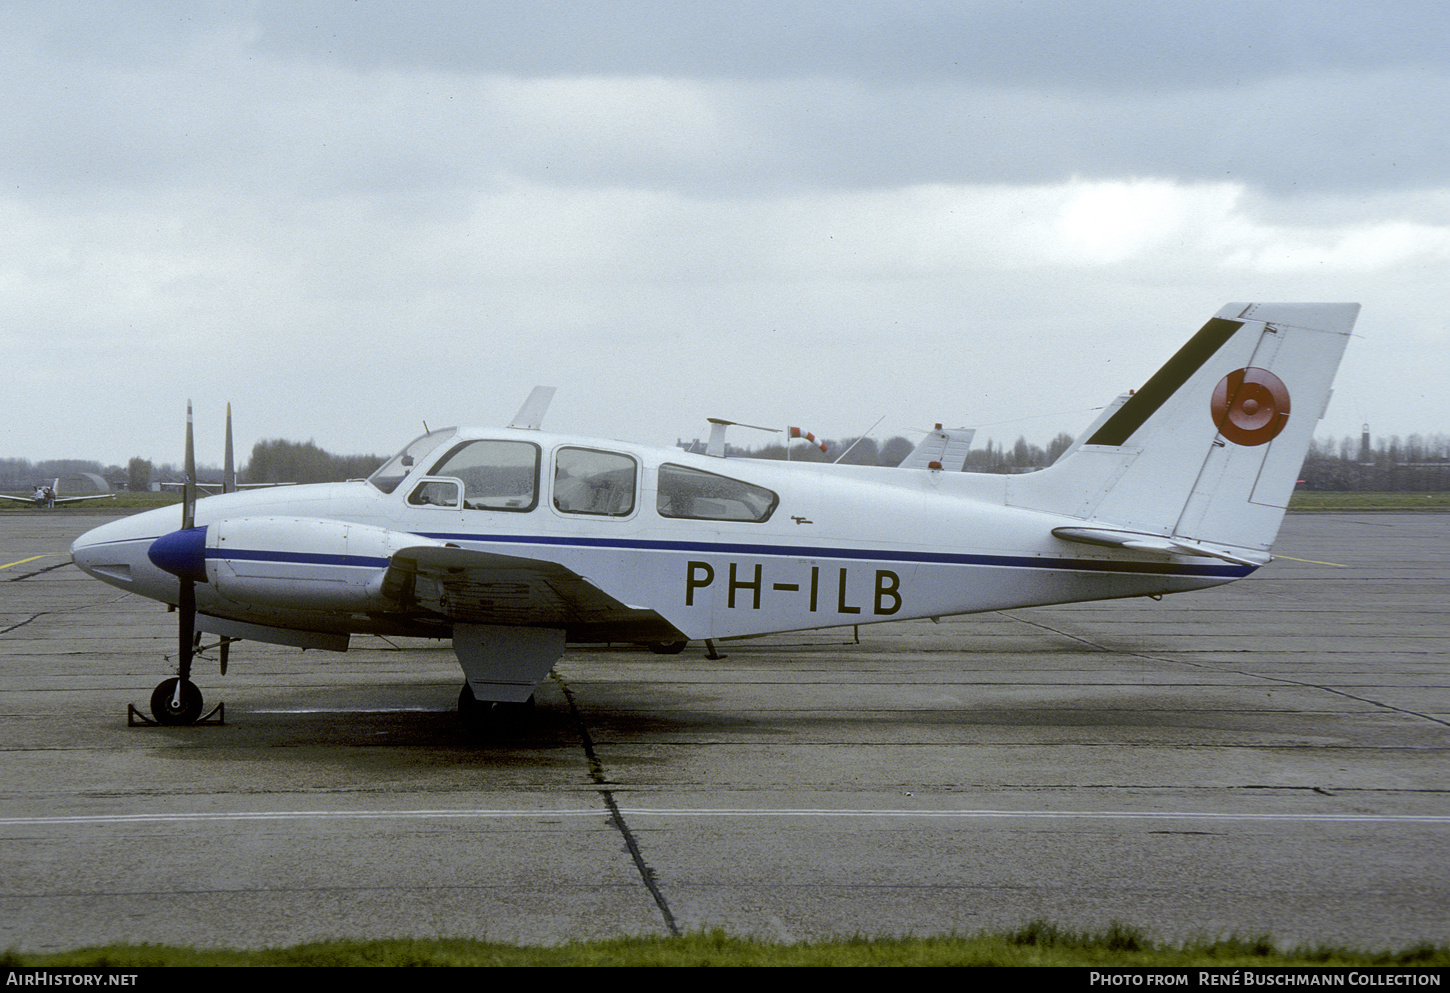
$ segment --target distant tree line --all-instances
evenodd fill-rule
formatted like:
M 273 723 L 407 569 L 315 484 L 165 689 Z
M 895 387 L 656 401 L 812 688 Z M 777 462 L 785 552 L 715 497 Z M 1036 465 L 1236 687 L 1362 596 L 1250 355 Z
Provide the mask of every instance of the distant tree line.
M 1413 435 L 1407 437 L 1322 439 L 1313 441 L 1300 474 L 1302 489 L 1345 491 L 1450 491 L 1450 434 Z M 984 446 L 970 450 L 964 471 L 1007 474 L 1037 470 L 1053 464 L 1075 439 L 1061 432 L 1043 448 L 1020 437 L 1009 447 L 988 438 Z M 899 435 L 879 445 L 867 437 L 842 457 L 842 463 L 889 466 L 900 465 L 915 445 Z M 801 441 L 793 444 L 789 454 L 793 461 L 831 462 L 855 440 L 827 440 L 827 453 Z M 785 459 L 785 446 L 776 444 L 754 449 L 726 445 L 727 455 L 769 459 Z M 705 446 L 697 442 L 691 447 L 702 452 Z
M 1427 435 L 1413 434 L 1402 440 L 1400 436 L 1376 439 L 1345 437 L 1337 442 L 1332 439 L 1316 439 L 1308 452 L 1300 474 L 1303 489 L 1316 491 L 1437 492 L 1450 490 L 1450 434 Z
M 373 455 L 333 455 L 320 448 L 311 440 L 301 443 L 278 439 L 258 441 L 253 447 L 250 461 L 246 468 L 244 480 L 251 483 L 310 483 L 340 481 L 368 476 L 385 461 L 385 457 Z
M 250 462 L 237 470 L 239 482 L 276 483 L 305 483 L 339 481 L 367 476 L 385 461 L 385 457 L 373 455 L 331 455 L 310 441 L 303 443 L 274 439 L 258 442 L 253 448 Z M 103 476 L 115 490 L 146 491 L 154 483 L 180 482 L 183 477 L 182 467 L 174 463 L 153 464 L 150 460 L 134 457 L 124 466 L 104 466 L 96 460 L 60 459 L 36 462 L 15 458 L 0 458 L 0 492 L 26 492 L 35 485 L 79 473 L 92 473 Z M 215 465 L 199 465 L 196 472 L 199 482 L 216 484 L 222 481 L 223 469 Z
M 104 467 L 96 460 L 59 459 L 36 462 L 15 458 L 0 458 L 0 491 L 28 491 L 38 483 L 49 484 L 52 480 L 79 473 L 93 473 L 110 479 L 113 473 L 121 474 L 119 467 Z
M 1311 445 L 1300 474 L 1303 489 L 1321 491 L 1450 491 L 1450 434 L 1412 435 L 1408 437 L 1317 439 Z M 304 483 L 338 481 L 367 476 L 386 460 L 382 455 L 331 455 L 309 440 L 303 443 L 271 438 L 254 445 L 249 463 L 238 471 L 239 481 L 258 483 Z M 138 456 L 123 466 L 104 466 L 96 460 L 58 459 L 36 462 L 15 458 L 0 458 L 0 491 L 23 492 L 40 483 L 81 472 L 104 476 L 115 489 L 145 490 L 154 482 L 180 481 L 182 472 L 169 462 L 157 466 Z M 1061 432 L 1043 448 L 1020 437 L 1010 447 L 988 438 L 984 446 L 970 450 L 965 471 L 1008 474 L 1036 470 L 1052 464 L 1072 443 L 1072 437 Z M 914 448 L 914 442 L 898 435 L 880 443 L 871 438 L 826 439 L 827 452 L 801 440 L 792 444 L 788 457 L 793 461 L 834 462 L 839 456 L 842 464 L 898 466 Z M 786 447 L 778 443 L 755 449 L 727 444 L 726 455 L 768 459 L 785 459 Z M 199 482 L 220 482 L 222 469 L 211 465 L 198 467 Z M 705 444 L 697 441 L 679 446 L 703 453 Z

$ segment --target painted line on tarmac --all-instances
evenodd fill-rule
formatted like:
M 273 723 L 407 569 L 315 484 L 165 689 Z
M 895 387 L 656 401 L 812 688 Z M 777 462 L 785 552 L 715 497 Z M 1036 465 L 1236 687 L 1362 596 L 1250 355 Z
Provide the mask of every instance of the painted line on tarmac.
M 451 707 L 443 708 L 424 706 L 405 706 L 399 707 L 369 708 L 365 709 L 353 708 L 302 708 L 280 709 L 257 709 L 243 711 L 248 714 L 267 715 L 337 714 L 376 714 L 399 713 L 452 713 L 456 711 Z
M 1291 823 L 1390 824 L 1450 826 L 1450 815 L 1179 812 L 850 809 L 735 808 L 620 808 L 618 813 L 635 817 L 694 818 L 775 818 L 856 819 L 860 818 L 978 820 L 986 819 L 1183 821 L 1198 822 L 1249 821 Z M 0 818 L 0 827 L 307 820 L 329 821 L 423 819 L 551 819 L 613 816 L 604 806 L 593 808 L 570 808 L 527 810 L 492 809 L 414 810 L 197 812 L 18 817 Z
M 1324 565 L 1329 566 L 1343 568 L 1348 568 L 1349 566 L 1343 564 L 1298 558 L 1285 555 L 1276 555 L 1275 558 L 1304 563 Z
M 33 556 L 13 562 L 0 565 L 0 569 L 4 569 L 34 561 L 56 553 L 41 553 L 43 554 Z

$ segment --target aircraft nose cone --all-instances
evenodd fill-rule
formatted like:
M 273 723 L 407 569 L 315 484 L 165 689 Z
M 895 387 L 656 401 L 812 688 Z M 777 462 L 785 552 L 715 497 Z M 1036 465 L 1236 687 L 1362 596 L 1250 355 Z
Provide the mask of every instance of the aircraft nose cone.
M 70 549 L 72 560 L 77 566 L 88 573 L 94 574 L 94 561 L 97 557 L 98 543 L 93 537 L 93 533 L 88 533 L 74 540 Z
M 175 531 L 155 539 L 148 548 L 147 557 L 158 567 L 180 578 L 203 582 L 207 581 L 205 564 L 206 526 Z

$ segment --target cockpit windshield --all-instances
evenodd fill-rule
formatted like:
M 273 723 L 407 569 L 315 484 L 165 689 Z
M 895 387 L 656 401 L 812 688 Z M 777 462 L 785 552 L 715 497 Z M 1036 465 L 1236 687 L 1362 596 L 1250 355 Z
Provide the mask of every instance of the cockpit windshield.
M 445 441 L 456 433 L 456 428 L 446 428 L 433 431 L 416 439 L 372 474 L 367 481 L 384 493 L 392 493 L 398 486 L 412 471 L 419 459 L 441 446 Z

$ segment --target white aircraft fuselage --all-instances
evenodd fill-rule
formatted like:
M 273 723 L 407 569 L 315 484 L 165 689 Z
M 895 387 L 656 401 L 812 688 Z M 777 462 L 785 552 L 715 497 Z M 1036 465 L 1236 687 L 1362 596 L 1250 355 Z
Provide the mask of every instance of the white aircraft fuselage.
M 520 428 L 438 430 L 416 440 L 365 481 L 229 493 L 196 501 L 192 528 L 171 507 L 118 520 L 81 536 L 71 549 L 76 564 L 98 579 L 195 614 L 194 630 L 305 647 L 344 649 L 352 632 L 452 638 L 471 693 L 480 701 L 524 702 L 569 642 L 627 641 L 677 646 L 688 641 L 1202 589 L 1241 578 L 1265 563 L 1358 309 L 1354 304 L 1230 304 L 1204 326 L 1141 390 L 1112 404 L 1055 466 L 1035 473 L 1005 476 L 916 468 L 888 468 L 724 458 L 536 430 L 547 396 Z M 168 690 L 181 708 L 180 683 Z
M 218 495 L 197 501 L 195 526 L 205 529 L 207 583 L 197 586 L 197 610 L 219 617 L 309 631 L 447 635 L 447 630 L 411 614 L 398 614 L 381 588 L 392 554 L 425 543 L 557 563 L 635 610 L 612 626 L 580 620 L 569 641 L 704 639 L 975 612 L 1029 605 L 1176 592 L 1212 586 L 1248 575 L 1253 567 L 1216 560 L 1169 563 L 1152 554 L 1095 547 L 1055 538 L 1051 529 L 1083 523 L 1077 519 L 1002 505 L 1009 476 L 706 457 L 680 451 L 521 430 L 451 431 L 392 494 L 360 481 Z M 585 448 L 626 455 L 639 465 L 637 500 L 629 513 L 612 517 L 572 515 L 558 509 L 545 476 L 537 505 L 522 513 L 409 504 L 412 480 L 425 478 L 429 459 L 463 440 L 515 440 L 538 446 L 545 466 L 559 450 Z M 89 533 L 72 549 L 77 565 L 105 580 L 160 602 L 175 603 L 179 578 L 149 560 L 151 543 L 176 530 L 178 511 L 167 507 L 117 521 Z M 658 514 L 657 472 L 662 464 L 686 466 L 778 492 L 780 503 L 765 522 L 671 518 Z

